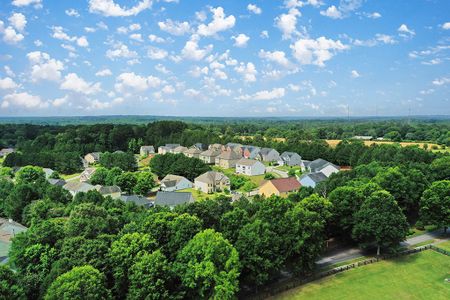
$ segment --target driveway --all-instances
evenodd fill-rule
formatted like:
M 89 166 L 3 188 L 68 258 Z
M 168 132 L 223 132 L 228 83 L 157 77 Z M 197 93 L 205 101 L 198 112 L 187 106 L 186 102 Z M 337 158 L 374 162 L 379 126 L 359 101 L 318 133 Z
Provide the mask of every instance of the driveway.
M 280 177 L 283 178 L 287 178 L 289 177 L 287 172 L 279 170 L 272 166 L 269 166 L 266 168 L 267 172 L 271 172 L 276 174 Z

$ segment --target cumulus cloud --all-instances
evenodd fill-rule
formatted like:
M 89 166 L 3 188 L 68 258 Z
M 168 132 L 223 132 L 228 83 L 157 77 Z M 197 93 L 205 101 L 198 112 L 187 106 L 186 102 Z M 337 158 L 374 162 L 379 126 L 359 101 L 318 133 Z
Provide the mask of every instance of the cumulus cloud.
M 51 101 L 52 105 L 55 107 L 60 107 L 65 104 L 67 104 L 69 99 L 68 95 L 66 95 L 60 98 L 57 98 Z
M 9 77 L 5 77 L 7 78 L 0 78 L 0 89 L 5 90 L 10 89 L 14 89 L 18 87 L 18 86 L 14 81 L 14 80 Z
M 8 19 L 11 25 L 17 30 L 21 32 L 24 31 L 25 27 L 27 23 L 26 16 L 21 13 L 13 13 Z
M 107 69 L 98 70 L 100 71 L 96 72 L 95 76 L 100 77 L 104 77 L 111 76 L 112 74 L 111 70 L 106 68 Z
M 325 10 L 321 11 L 320 14 L 329 17 L 333 19 L 341 19 L 347 17 L 354 11 L 361 7 L 363 0 L 340 0 L 338 7 L 334 5 L 332 5 Z
M 191 60 L 195 60 L 197 61 L 201 60 L 212 51 L 213 47 L 213 45 L 209 45 L 204 48 L 200 48 L 198 44 L 198 36 L 194 35 L 193 35 L 189 41 L 187 41 L 181 53 L 183 58 Z
M 282 38 L 284 39 L 288 39 L 292 37 L 292 35 L 296 34 L 298 33 L 296 28 L 297 22 L 297 17 L 301 16 L 301 15 L 300 11 L 295 8 L 291 8 L 287 14 L 282 14 L 275 19 L 276 26 L 282 33 Z
M 292 49 L 293 55 L 300 63 L 306 65 L 311 64 L 316 65 L 321 67 L 325 66 L 325 62 L 331 59 L 336 53 L 349 49 L 349 46 L 345 45 L 339 40 L 335 41 L 324 37 L 320 37 L 316 39 L 301 39 L 297 41 L 289 47 Z
M 61 77 L 61 72 L 64 68 L 64 64 L 61 61 L 51 58 L 48 53 L 37 51 L 27 53 L 27 57 L 31 65 L 31 81 L 36 82 L 42 80 L 55 81 L 59 81 Z
M 23 93 L 14 93 L 6 95 L 3 99 L 2 105 L 1 106 L 2 108 L 6 108 L 10 106 L 11 105 L 22 107 L 29 109 L 34 108 L 43 108 L 48 106 L 48 102 L 41 100 L 40 96 L 35 96 L 30 94 L 26 92 L 21 92 Z
M 286 68 L 288 68 L 292 66 L 291 62 L 287 59 L 286 54 L 282 51 L 266 51 L 261 49 L 259 52 L 259 57 L 271 62 L 274 62 Z
M 247 9 L 250 12 L 256 14 L 260 14 L 262 13 L 262 9 L 257 6 L 258 5 L 252 4 L 248 4 Z
M 450 30 L 450 22 L 447 22 L 442 25 L 442 29 L 446 30 Z
M 134 51 L 129 49 L 128 46 L 122 43 L 118 43 L 113 45 L 113 49 L 108 49 L 106 53 L 106 55 L 109 59 L 114 60 L 118 58 L 133 58 L 137 57 L 137 52 Z
M 248 64 L 242 63 L 239 64 L 241 65 L 234 67 L 235 71 L 243 76 L 244 81 L 247 82 L 255 82 L 256 80 L 256 76 L 257 72 L 256 68 L 254 64 L 250 62 L 246 63 Z
M 402 24 L 398 29 L 399 35 L 404 38 L 410 38 L 414 36 L 415 34 L 414 30 L 409 29 L 407 25 L 406 24 Z
M 127 94 L 137 92 L 143 92 L 151 88 L 159 87 L 162 83 L 162 80 L 157 77 L 151 76 L 145 77 L 138 75 L 133 72 L 126 72 L 128 73 L 123 73 L 119 75 L 116 79 L 115 90 L 120 93 Z
M 75 73 L 68 73 L 64 78 L 64 79 L 60 85 L 60 89 L 65 90 L 67 90 L 87 95 L 95 94 L 101 91 L 101 87 L 100 83 L 91 83 L 86 81 Z
M 432 84 L 436 86 L 442 86 L 450 83 L 450 78 L 444 77 L 440 78 L 438 78 L 432 81 Z
M 53 26 L 52 29 L 53 32 L 52 37 L 59 40 L 62 40 L 70 42 L 74 42 L 80 47 L 88 47 L 89 45 L 87 38 L 84 36 L 79 37 L 75 36 L 71 36 L 66 33 L 64 28 L 60 26 Z
M 149 42 L 159 43 L 163 43 L 167 41 L 163 38 L 153 34 L 150 34 L 148 37 L 148 39 L 151 41 Z
M 147 55 L 150 59 L 155 60 L 159 60 L 164 59 L 168 56 L 168 52 L 166 50 L 156 47 L 149 47 L 147 53 Z
M 356 78 L 360 77 L 360 75 L 358 71 L 354 70 L 351 71 L 351 76 L 352 78 Z
M 152 4 L 152 0 L 143 0 L 138 3 L 134 6 L 129 8 L 123 7 L 116 3 L 112 0 L 89 0 L 89 12 L 94 13 L 100 14 L 104 16 L 111 17 L 122 17 L 135 16 L 144 10 L 150 8 Z
M 234 27 L 236 19 L 233 15 L 227 16 L 226 18 L 224 10 L 221 6 L 216 8 L 211 8 L 211 12 L 213 13 L 213 20 L 208 24 L 201 24 L 198 26 L 197 33 L 202 36 L 213 36 L 222 31 L 224 31 Z
M 12 3 L 12 5 L 19 7 L 27 6 L 31 4 L 33 4 L 38 7 L 40 7 L 42 0 L 13 0 Z
M 3 35 L 3 41 L 8 44 L 14 45 L 20 42 L 24 39 L 24 35 L 16 31 L 16 29 L 12 26 L 4 27 L 4 22 L 0 20 L 0 34 Z
M 161 30 L 176 36 L 181 36 L 191 31 L 191 27 L 189 23 L 188 22 L 184 22 L 174 21 L 170 19 L 167 19 L 164 21 L 157 22 L 160 29 Z
M 80 15 L 76 9 L 71 8 L 66 10 L 65 9 L 65 14 L 72 17 L 79 17 Z
M 285 97 L 285 89 L 283 88 L 274 88 L 271 90 L 262 90 L 255 93 L 251 95 L 247 94 L 246 94 L 236 97 L 237 100 L 248 101 L 270 100 L 279 99 Z
M 233 36 L 232 39 L 234 39 L 235 43 L 234 44 L 235 47 L 241 47 L 239 48 L 246 47 L 248 42 L 250 39 L 250 37 L 244 34 L 240 34 L 236 36 Z
M 339 11 L 337 7 L 333 5 L 324 10 L 320 11 L 320 13 L 321 15 L 329 17 L 333 19 L 339 19 L 343 18 L 341 11 Z
M 262 39 L 266 39 L 269 38 L 269 34 L 267 30 L 263 30 L 262 32 L 261 30 L 260 36 Z

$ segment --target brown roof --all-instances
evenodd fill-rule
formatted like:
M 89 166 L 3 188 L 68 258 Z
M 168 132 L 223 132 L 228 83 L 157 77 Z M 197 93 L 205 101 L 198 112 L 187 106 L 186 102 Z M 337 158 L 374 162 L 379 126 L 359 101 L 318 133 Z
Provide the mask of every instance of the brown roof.
M 242 158 L 242 155 L 239 154 L 234 151 L 223 151 L 219 156 L 220 159 L 231 160 L 236 160 Z
M 297 190 L 301 187 L 301 185 L 298 180 L 294 177 L 289 177 L 287 178 L 278 178 L 270 180 L 270 181 L 275 187 L 279 192 L 288 192 L 292 191 Z

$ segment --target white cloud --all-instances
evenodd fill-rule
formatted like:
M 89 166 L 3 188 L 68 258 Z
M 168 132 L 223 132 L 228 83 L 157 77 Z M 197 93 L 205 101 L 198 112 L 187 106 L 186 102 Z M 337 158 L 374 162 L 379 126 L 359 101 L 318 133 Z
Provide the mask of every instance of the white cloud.
M 176 36 L 181 36 L 185 34 L 190 32 L 191 30 L 190 24 L 187 22 L 172 21 L 171 19 L 166 19 L 166 21 L 162 21 L 158 22 L 158 27 L 159 25 L 160 30 L 164 31 Z
M 31 67 L 31 81 L 36 82 L 42 80 L 54 81 L 58 81 L 61 77 L 61 72 L 64 68 L 64 64 L 61 61 L 51 58 L 50 55 L 44 52 L 35 51 L 27 54 L 27 57 L 32 66 Z
M 43 45 L 42 41 L 38 40 L 36 40 L 35 39 L 34 44 L 36 47 L 41 47 Z
M 147 55 L 150 59 L 155 60 L 159 60 L 164 59 L 168 56 L 168 52 L 165 50 L 160 48 L 154 47 L 149 47 L 147 53 Z
M 154 68 L 155 68 L 155 70 L 161 73 L 166 74 L 166 75 L 171 73 L 165 66 L 161 64 L 157 64 Z
M 3 41 L 7 43 L 8 44 L 16 44 L 23 40 L 24 39 L 24 35 L 20 33 L 16 32 L 16 30 L 11 26 L 4 28 L 4 22 L 0 20 L 0 34 L 4 35 L 3 36 Z
M 269 38 L 269 34 L 267 30 L 263 30 L 262 32 L 261 30 L 260 37 L 264 39 L 265 39 Z
M 384 34 L 377 33 L 374 38 L 366 40 L 359 40 L 357 39 L 352 42 L 356 46 L 360 46 L 373 47 L 382 44 L 394 44 L 398 42 L 396 40 L 393 36 Z
M 293 50 L 293 55 L 300 63 L 305 65 L 312 64 L 322 67 L 325 66 L 325 62 L 329 60 L 338 52 L 349 49 L 349 46 L 342 44 L 342 42 L 338 40 L 336 41 L 324 37 L 320 37 L 316 39 L 301 39 L 297 41 L 289 47 Z
M 246 47 L 247 45 L 247 43 L 250 39 L 250 37 L 244 34 L 239 34 L 238 36 L 234 36 L 231 38 L 235 40 L 234 46 L 239 47 Z
M 89 45 L 87 38 L 84 36 L 77 38 L 77 45 L 80 47 L 88 47 Z
M 51 101 L 52 105 L 56 107 L 59 107 L 67 103 L 68 103 L 68 95 L 65 95 L 64 97 L 53 99 L 55 100 Z
M 102 90 L 101 89 L 100 83 L 91 83 L 86 81 L 75 73 L 70 73 L 65 76 L 65 77 L 63 81 L 60 85 L 60 89 L 65 90 L 73 91 L 74 92 L 88 95 L 97 93 Z
M 151 42 L 158 43 L 162 43 L 166 42 L 164 38 L 154 35 L 155 34 L 150 34 L 148 37 Z
M 356 78 L 360 77 L 360 73 L 359 75 L 358 71 L 354 70 L 351 71 L 351 76 L 352 78 Z
M 256 76 L 257 72 L 256 68 L 254 64 L 250 62 L 249 62 L 246 64 L 242 63 L 234 68 L 236 72 L 242 75 L 245 82 L 255 82 L 256 80 Z
M 134 33 L 130 35 L 129 38 L 134 40 L 136 41 L 143 42 L 142 34 L 138 33 Z
M 21 32 L 24 30 L 27 23 L 26 16 L 21 13 L 13 13 L 8 19 L 11 25 L 16 29 Z
M 27 6 L 31 4 L 34 4 L 38 6 L 41 5 L 41 1 L 43 0 L 13 0 L 11 4 L 18 7 Z
M 432 81 L 432 84 L 436 86 L 440 86 L 445 85 L 450 83 L 450 78 L 444 77 L 440 78 L 438 78 Z
M 209 45 L 204 48 L 199 48 L 198 41 L 198 36 L 194 35 L 193 35 L 189 41 L 187 41 L 181 53 L 184 58 L 197 61 L 201 60 L 212 51 L 213 47 L 213 45 Z
M 152 76 L 145 77 L 137 75 L 133 72 L 128 73 L 123 73 L 119 75 L 116 79 L 115 90 L 120 93 L 127 94 L 135 92 L 143 92 L 151 88 L 159 87 L 162 83 L 162 80 L 156 77 Z
M 52 37 L 56 39 L 70 41 L 74 41 L 78 38 L 75 37 L 72 37 L 70 36 L 66 33 L 64 28 L 60 26 L 53 26 L 52 28 L 53 32 Z
M 71 8 L 66 10 L 65 9 L 65 14 L 69 16 L 75 17 L 79 17 L 80 15 L 76 9 Z
M 446 30 L 450 30 L 450 22 L 447 22 L 442 25 L 442 29 Z
M 301 13 L 295 8 L 291 8 L 287 14 L 282 14 L 275 19 L 276 25 L 276 27 L 280 30 L 281 30 L 283 39 L 288 39 L 292 37 L 292 35 L 296 34 L 298 33 L 296 29 L 297 21 L 297 17 L 301 16 Z
M 409 38 L 415 35 L 415 34 L 414 30 L 409 29 L 407 25 L 406 24 L 402 24 L 398 29 L 399 35 L 405 38 Z
M 272 51 L 274 52 L 266 51 L 261 49 L 259 52 L 259 57 L 278 64 L 284 67 L 288 68 L 292 66 L 290 62 L 286 57 L 285 53 L 282 51 Z
M 377 19 L 382 17 L 382 15 L 381 14 L 377 12 L 372 12 L 374 13 L 369 13 L 365 14 L 368 18 Z
M 8 107 L 12 105 L 28 108 L 28 109 L 35 108 L 43 108 L 48 106 L 48 102 L 42 101 L 40 97 L 29 94 L 27 92 L 23 92 L 21 93 L 15 93 L 6 95 L 3 99 L 2 106 L 4 108 Z
M 274 88 L 271 90 L 265 90 L 259 91 L 251 95 L 246 94 L 236 97 L 237 100 L 249 101 L 268 100 L 272 100 L 282 98 L 285 96 L 285 89 L 283 88 Z
M 120 43 L 116 43 L 118 44 L 113 45 L 113 49 L 111 49 L 107 50 L 106 55 L 109 59 L 114 60 L 117 58 L 133 58 L 137 57 L 137 52 L 130 50 L 129 49 L 127 45 Z
M 150 8 L 152 4 L 152 0 L 143 0 L 138 3 L 134 6 L 130 8 L 121 7 L 118 3 L 117 5 L 113 0 L 89 0 L 89 12 L 94 13 L 100 14 L 104 16 L 111 17 L 120 17 L 135 16 L 144 10 Z
M 141 29 L 141 25 L 138 23 L 133 23 L 128 26 L 129 27 L 121 26 L 117 28 L 117 32 L 120 34 L 126 34 L 130 32 L 137 31 Z
M 103 69 L 96 72 L 95 76 L 100 77 L 104 77 L 111 76 L 112 74 L 111 70 L 109 69 Z
M 332 5 L 325 10 L 320 12 L 321 15 L 329 17 L 333 19 L 339 19 L 343 18 L 343 16 L 341 12 L 340 12 L 336 6 Z
M 262 13 L 262 9 L 257 6 L 258 5 L 252 4 L 248 4 L 247 8 L 249 12 L 251 12 L 255 14 L 260 14 Z
M 200 24 L 197 31 L 199 35 L 204 36 L 214 36 L 219 32 L 227 30 L 234 27 L 236 19 L 233 15 L 227 16 L 226 18 L 223 7 L 218 7 L 216 8 L 211 8 L 211 12 L 213 13 L 213 19 L 210 23 L 206 25 L 204 24 Z
M 9 77 L 5 77 L 7 78 L 0 78 L 0 89 L 4 90 L 9 89 L 14 89 L 18 87 L 18 85 Z
M 9 76 L 11 77 L 15 77 L 16 76 L 14 72 L 9 66 L 5 65 L 4 68 L 5 73 Z
M 207 67 L 200 68 L 199 66 L 195 66 L 192 70 L 189 71 L 189 74 L 194 77 L 199 77 L 203 75 L 207 75 L 209 71 L 209 68 Z

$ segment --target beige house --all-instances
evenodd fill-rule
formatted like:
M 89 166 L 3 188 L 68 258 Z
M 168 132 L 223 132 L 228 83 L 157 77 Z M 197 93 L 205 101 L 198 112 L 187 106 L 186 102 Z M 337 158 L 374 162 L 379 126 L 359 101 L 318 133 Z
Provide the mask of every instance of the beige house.
M 89 164 L 93 164 L 99 162 L 101 153 L 99 152 L 94 152 L 86 154 L 84 158 Z
M 230 190 L 230 179 L 222 173 L 213 171 L 209 171 L 197 177 L 194 181 L 194 185 L 195 189 L 199 190 L 205 193 L 212 193 L 222 191 L 226 189 Z
M 287 197 L 289 193 L 298 191 L 302 187 L 298 180 L 294 177 L 290 177 L 288 178 L 278 178 L 266 181 L 262 183 L 259 189 L 259 195 L 267 197 L 274 195 L 283 197 Z
M 221 153 L 221 151 L 215 148 L 211 148 L 211 149 L 205 151 L 201 153 L 200 152 L 199 159 L 201 160 L 206 164 L 215 164 L 216 159 Z
M 95 173 L 96 169 L 94 168 L 86 168 L 80 175 L 80 182 L 85 182 L 89 181 L 93 174 Z
M 106 186 L 96 185 L 95 188 L 103 197 L 105 197 L 109 196 L 114 199 L 118 199 L 120 198 L 122 193 L 120 187 L 116 186 Z
M 215 165 L 225 169 L 231 168 L 235 168 L 237 161 L 239 161 L 242 157 L 240 154 L 234 151 L 224 151 L 216 158 Z
M 140 156 L 144 157 L 148 156 L 152 154 L 155 154 L 155 151 L 154 146 L 141 146 L 140 149 Z
M 191 148 L 184 152 L 184 153 L 187 157 L 194 158 L 199 158 L 199 157 L 202 152 L 202 151 L 196 148 Z
M 175 148 L 171 151 L 171 153 L 176 154 L 184 154 L 184 151 L 185 153 L 188 149 L 188 148 L 183 146 L 179 146 Z
M 221 151 L 223 146 L 224 145 L 220 144 L 216 143 L 217 144 L 210 144 L 208 147 L 209 150 L 217 150 Z

